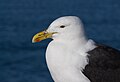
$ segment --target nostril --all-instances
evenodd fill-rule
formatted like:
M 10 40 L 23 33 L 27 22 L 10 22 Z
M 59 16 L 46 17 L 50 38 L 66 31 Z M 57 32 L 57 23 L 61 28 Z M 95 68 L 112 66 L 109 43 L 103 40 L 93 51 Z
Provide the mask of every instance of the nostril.
M 45 33 L 43 35 L 39 35 L 37 36 L 41 37 L 45 35 Z

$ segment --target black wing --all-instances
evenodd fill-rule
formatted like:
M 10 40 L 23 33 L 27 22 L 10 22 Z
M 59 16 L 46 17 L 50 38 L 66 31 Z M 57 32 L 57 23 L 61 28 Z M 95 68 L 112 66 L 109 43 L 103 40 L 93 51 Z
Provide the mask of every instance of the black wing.
M 103 45 L 101 45 L 97 44 L 98 47 L 93 50 L 88 52 L 89 56 L 88 55 L 89 60 L 89 64 L 87 65 L 83 71 L 84 75 L 86 75 L 86 77 L 92 81 L 90 82 L 120 82 L 120 51 L 110 47 Z

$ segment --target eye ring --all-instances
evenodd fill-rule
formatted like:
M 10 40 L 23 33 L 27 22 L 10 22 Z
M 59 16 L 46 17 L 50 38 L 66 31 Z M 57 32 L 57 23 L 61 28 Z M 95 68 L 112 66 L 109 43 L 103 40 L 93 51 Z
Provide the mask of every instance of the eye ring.
M 60 28 L 64 28 L 66 26 L 62 25 L 61 24 Z

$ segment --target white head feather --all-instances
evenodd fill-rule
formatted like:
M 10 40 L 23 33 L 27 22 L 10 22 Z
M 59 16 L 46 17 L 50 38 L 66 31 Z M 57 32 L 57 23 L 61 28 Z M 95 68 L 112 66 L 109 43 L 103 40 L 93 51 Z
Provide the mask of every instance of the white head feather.
M 58 32 L 52 36 L 53 41 L 50 42 L 47 48 L 46 54 L 46 58 L 49 70 L 50 70 L 52 76 L 55 81 L 56 82 L 90 82 L 88 78 L 83 75 L 82 71 L 88 63 L 87 56 L 89 54 L 85 53 L 90 50 L 95 48 L 94 42 L 90 40 L 87 39 L 84 32 L 83 25 L 81 21 L 78 17 L 74 16 L 64 16 L 66 17 L 61 17 L 52 22 L 47 30 L 47 32 Z

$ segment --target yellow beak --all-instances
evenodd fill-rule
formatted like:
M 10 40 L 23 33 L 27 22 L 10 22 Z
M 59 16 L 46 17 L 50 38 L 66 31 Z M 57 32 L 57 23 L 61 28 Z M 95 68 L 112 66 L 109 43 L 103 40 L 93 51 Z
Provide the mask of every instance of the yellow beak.
M 46 31 L 41 31 L 43 32 L 40 32 L 33 36 L 32 43 L 39 42 L 48 38 L 51 38 L 53 34 L 57 33 L 56 32 L 52 32 L 50 33 Z

